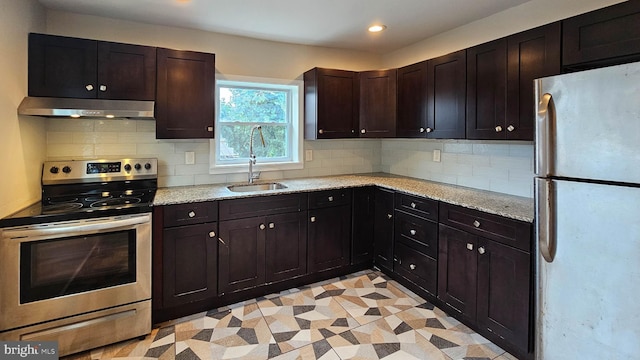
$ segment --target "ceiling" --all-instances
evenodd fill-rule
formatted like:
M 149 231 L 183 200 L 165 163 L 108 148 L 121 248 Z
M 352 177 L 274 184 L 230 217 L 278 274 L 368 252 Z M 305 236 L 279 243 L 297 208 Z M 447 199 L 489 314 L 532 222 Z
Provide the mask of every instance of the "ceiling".
M 39 0 L 46 8 L 160 25 L 175 26 L 282 42 L 359 50 L 382 54 L 393 51 L 440 33 L 524 3 L 530 0 L 307 0 L 94 0 Z M 382 23 L 388 27 L 385 31 L 373 35 L 365 30 L 374 23 Z

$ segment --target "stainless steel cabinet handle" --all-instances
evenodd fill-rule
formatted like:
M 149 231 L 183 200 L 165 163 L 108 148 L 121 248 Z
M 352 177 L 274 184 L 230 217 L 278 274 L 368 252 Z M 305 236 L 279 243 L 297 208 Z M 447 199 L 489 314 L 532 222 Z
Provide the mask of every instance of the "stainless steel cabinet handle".
M 319 134 L 323 134 L 324 133 L 323 129 L 319 129 L 318 132 Z
M 188 214 L 189 217 L 192 218 L 196 216 L 196 213 L 194 211 L 190 211 Z
M 473 244 L 469 243 L 468 242 L 466 246 L 468 250 L 472 251 L 474 248 Z
M 416 230 L 411 229 L 410 232 L 411 235 L 416 235 L 417 231 L 416 233 Z
M 432 128 L 428 127 L 427 126 L 426 131 L 427 133 L 431 133 L 433 130 Z
M 478 220 L 474 220 L 473 225 L 474 227 L 478 228 L 482 225 L 481 224 Z
M 367 133 L 366 132 L 366 129 L 362 129 L 359 131 L 363 134 Z
M 217 234 L 213 231 L 210 231 L 208 235 L 209 235 L 210 238 L 214 238 L 216 235 Z
M 387 214 L 388 219 L 392 219 L 392 214 Z
M 269 223 L 269 228 L 271 229 L 275 228 L 275 224 L 272 222 L 273 223 Z
M 105 92 L 107 90 L 107 86 L 105 85 L 100 85 L 99 87 L 100 91 Z
M 328 199 L 329 202 L 332 202 L 334 200 L 333 196 L 329 196 Z
M 410 205 L 411 207 L 415 209 L 416 207 L 416 205 L 413 201 Z
M 311 223 L 316 222 L 316 217 L 314 216 L 313 215 L 310 219 L 310 221 L 313 222 Z
M 86 91 L 92 91 L 94 88 L 92 84 L 88 84 L 84 87 L 88 90 Z
M 415 270 L 416 269 L 416 265 L 414 264 L 410 264 L 409 266 L 411 270 Z
M 479 254 L 481 254 L 481 255 L 485 253 L 485 248 L 483 247 L 479 247 L 478 250 Z
M 265 224 L 260 224 L 259 227 L 262 231 L 263 230 L 266 228 Z
M 495 127 L 495 131 L 498 132 L 502 132 L 503 130 L 502 126 L 499 125 Z
M 419 131 L 420 133 L 424 133 L 426 131 L 425 128 L 421 127 L 420 126 Z
M 511 132 L 515 130 L 515 127 L 513 125 L 509 125 L 507 128 L 508 131 Z

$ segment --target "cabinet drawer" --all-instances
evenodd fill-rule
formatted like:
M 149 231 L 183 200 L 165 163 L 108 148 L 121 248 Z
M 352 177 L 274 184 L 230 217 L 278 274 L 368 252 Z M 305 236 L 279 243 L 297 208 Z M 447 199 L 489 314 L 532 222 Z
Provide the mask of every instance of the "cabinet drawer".
M 164 212 L 163 223 L 164 227 L 172 227 L 193 224 L 212 222 L 217 221 L 218 213 L 218 205 L 216 201 L 211 201 L 207 202 L 202 202 L 181 204 L 164 206 Z
M 220 202 L 220 220 L 226 220 L 269 215 L 280 213 L 295 212 L 306 210 L 306 194 L 302 193 L 290 194 L 272 196 L 264 196 L 244 198 L 238 199 L 224 200 Z
M 401 243 L 396 243 L 395 252 L 395 272 L 416 284 L 430 293 L 435 296 L 437 287 L 437 261 L 433 258 L 415 250 Z
M 531 232 L 532 224 L 510 219 L 504 217 L 445 203 L 440 203 L 439 216 L 439 222 L 468 232 L 474 234 L 529 252 L 531 243 Z
M 351 204 L 352 189 L 335 189 L 331 190 L 321 191 L 309 193 L 309 209 L 328 207 L 349 204 Z
M 395 208 L 427 219 L 437 221 L 438 217 L 438 203 L 437 201 L 401 193 L 396 193 L 395 198 Z
M 395 230 L 395 241 L 404 243 L 405 245 L 430 256 L 436 257 L 438 252 L 437 238 L 438 236 L 438 227 L 436 222 L 428 220 L 397 210 L 396 209 L 394 226 Z

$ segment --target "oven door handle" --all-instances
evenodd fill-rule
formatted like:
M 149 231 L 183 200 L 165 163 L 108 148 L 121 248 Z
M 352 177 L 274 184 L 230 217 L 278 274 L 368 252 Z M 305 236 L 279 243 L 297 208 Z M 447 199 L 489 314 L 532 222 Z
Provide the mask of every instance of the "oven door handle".
M 124 230 L 145 223 L 150 223 L 151 218 L 149 214 L 129 217 L 110 217 L 105 219 L 95 220 L 85 220 L 61 223 L 60 224 L 38 225 L 2 230 L 2 238 L 19 239 L 24 242 L 38 240 L 44 237 L 50 237 L 58 235 L 71 236 L 93 233 L 104 230 L 113 231 Z

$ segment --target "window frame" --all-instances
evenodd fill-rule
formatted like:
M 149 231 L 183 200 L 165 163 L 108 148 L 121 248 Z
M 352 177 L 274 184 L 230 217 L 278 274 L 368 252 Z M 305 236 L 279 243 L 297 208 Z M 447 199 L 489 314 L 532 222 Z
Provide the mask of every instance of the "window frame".
M 218 140 L 221 133 L 220 112 L 220 87 L 231 87 L 235 86 L 247 88 L 287 90 L 288 94 L 287 104 L 289 108 L 287 112 L 289 117 L 288 128 L 289 137 L 288 144 L 290 156 L 282 161 L 269 161 L 265 158 L 258 157 L 254 170 L 259 171 L 275 171 L 300 169 L 304 167 L 302 156 L 303 152 L 304 96 L 304 84 L 302 80 L 291 80 L 270 78 L 228 75 L 223 76 L 219 75 L 216 80 L 215 93 L 215 138 L 210 141 L 210 149 L 209 174 L 243 173 L 248 171 L 248 158 L 241 158 L 236 162 L 218 159 L 219 145 Z M 247 125 L 263 124 L 267 125 L 270 123 L 252 122 L 246 122 Z M 254 139 L 254 146 L 259 146 L 259 139 Z M 255 138 L 260 136 L 254 133 Z

